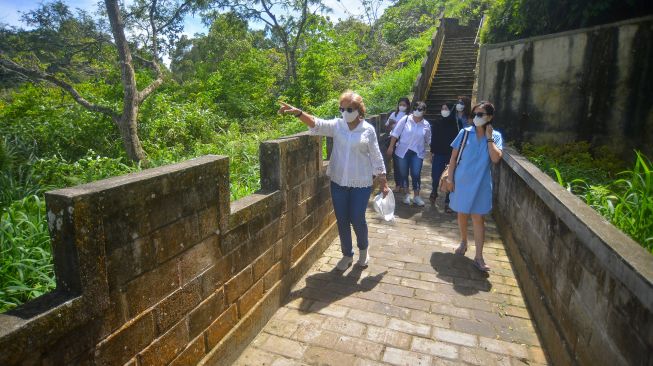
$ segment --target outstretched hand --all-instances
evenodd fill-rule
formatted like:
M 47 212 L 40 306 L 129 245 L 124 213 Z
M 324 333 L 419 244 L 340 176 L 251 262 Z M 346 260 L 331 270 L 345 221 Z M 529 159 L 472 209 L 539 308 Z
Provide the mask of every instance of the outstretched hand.
M 278 111 L 279 114 L 285 115 L 290 114 L 294 116 L 301 112 L 301 110 L 289 104 L 280 101 L 279 104 L 280 104 L 280 108 Z

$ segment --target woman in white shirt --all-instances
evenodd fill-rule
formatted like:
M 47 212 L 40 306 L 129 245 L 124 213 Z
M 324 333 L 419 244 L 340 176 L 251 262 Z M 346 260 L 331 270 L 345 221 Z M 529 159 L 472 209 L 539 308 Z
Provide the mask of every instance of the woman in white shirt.
M 374 127 L 363 119 L 365 112 L 365 106 L 361 96 L 351 91 L 346 91 L 340 97 L 340 111 L 343 117 L 330 120 L 319 119 L 285 103 L 281 103 L 279 113 L 292 114 L 308 126 L 310 134 L 333 137 L 333 148 L 327 174 L 331 180 L 331 195 L 337 222 L 343 257 L 336 265 L 337 270 L 345 271 L 352 263 L 354 256 L 351 232 L 352 225 L 356 235 L 359 252 L 358 266 L 367 267 L 369 256 L 368 250 L 369 242 L 365 213 L 373 185 L 373 179 L 375 175 L 383 190 L 384 198 L 389 191 L 386 179 L 386 171 Z
M 418 102 L 412 114 L 407 116 L 398 122 L 396 126 L 391 133 L 391 140 L 390 145 L 387 151 L 388 156 L 394 154 L 394 158 L 397 159 L 399 168 L 402 178 L 402 187 L 406 194 L 404 198 L 403 203 L 410 205 L 413 201 L 417 206 L 424 206 L 424 202 L 419 195 L 421 186 L 421 173 L 426 147 L 430 145 L 431 133 L 430 124 L 422 117 L 426 110 L 426 104 L 423 102 Z M 408 178 L 409 172 L 411 178 L 414 195 L 412 202 L 408 191 Z M 399 143 L 396 142 L 400 139 Z

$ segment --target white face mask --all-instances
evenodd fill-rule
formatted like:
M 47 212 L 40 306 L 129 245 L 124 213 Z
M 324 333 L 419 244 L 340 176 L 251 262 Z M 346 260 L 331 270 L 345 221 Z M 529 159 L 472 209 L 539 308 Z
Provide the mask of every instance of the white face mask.
M 399 106 L 399 108 L 398 108 L 400 112 L 405 112 L 407 108 L 406 106 Z
M 459 111 L 459 112 L 464 110 L 464 104 L 457 104 L 456 106 L 456 110 Z
M 415 110 L 413 113 L 414 116 L 417 117 L 422 117 L 423 115 L 423 111 Z
M 342 112 L 342 118 L 348 123 L 352 123 L 359 115 L 359 114 L 358 110 L 353 110 L 352 112 L 348 112 L 346 111 Z
M 441 116 L 444 118 L 448 117 L 449 115 L 450 117 L 450 111 L 448 110 L 441 110 Z
M 474 125 L 477 126 L 482 126 L 487 123 L 486 118 L 487 117 L 481 117 L 475 116 L 473 120 Z

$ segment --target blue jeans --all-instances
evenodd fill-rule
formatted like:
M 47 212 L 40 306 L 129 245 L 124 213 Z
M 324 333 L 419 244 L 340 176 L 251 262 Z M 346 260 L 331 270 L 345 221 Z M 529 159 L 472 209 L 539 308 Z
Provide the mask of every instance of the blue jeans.
M 432 167 L 432 171 L 431 173 L 433 185 L 433 197 L 437 197 L 437 187 L 439 183 L 440 178 L 445 168 L 451 157 L 451 154 L 444 155 L 440 154 L 433 154 Z M 445 204 L 449 204 L 449 193 L 446 193 Z
M 331 192 L 332 200 L 337 221 L 338 230 L 341 244 L 342 255 L 351 257 L 354 255 L 352 243 L 351 227 L 352 225 L 357 239 L 357 247 L 361 250 L 368 249 L 368 229 L 365 217 L 365 214 L 372 189 L 372 187 L 357 188 L 341 186 L 331 181 Z
M 421 182 L 421 172 L 423 160 L 417 156 L 417 153 L 411 150 L 408 150 L 403 159 L 395 155 L 395 159 L 399 160 L 398 161 L 399 168 L 402 178 L 402 187 L 407 189 L 408 185 L 408 181 L 409 171 L 412 182 L 412 186 L 414 191 L 420 190 Z

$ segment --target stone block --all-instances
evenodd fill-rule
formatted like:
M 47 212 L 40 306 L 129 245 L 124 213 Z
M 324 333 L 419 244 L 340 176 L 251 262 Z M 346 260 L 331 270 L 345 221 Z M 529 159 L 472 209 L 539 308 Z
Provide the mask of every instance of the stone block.
M 190 338 L 194 338 L 205 330 L 223 311 L 226 308 L 224 291 L 220 290 L 211 295 L 192 311 L 188 315 L 189 332 Z
M 239 298 L 238 303 L 239 318 L 241 318 L 246 314 L 255 306 L 257 302 L 261 300 L 264 292 L 264 284 L 263 280 L 259 280 L 259 281 L 255 283 Z
M 156 250 L 152 238 L 148 235 L 136 238 L 125 245 L 114 249 L 107 257 L 107 269 L 109 288 L 114 289 L 121 288 L 124 284 L 147 271 L 151 270 L 157 265 Z
M 98 364 L 110 365 L 123 364 L 127 362 L 146 346 L 151 343 L 156 334 L 153 314 L 148 312 L 126 324 L 116 332 L 98 344 L 95 351 L 95 362 Z
M 222 256 L 219 245 L 219 237 L 216 235 L 211 235 L 200 242 L 194 245 L 184 252 L 179 257 L 179 264 L 181 283 L 184 284 L 194 279 L 202 273 L 208 268 L 220 262 Z
M 204 239 L 210 236 L 215 235 L 219 233 L 219 213 L 217 205 L 212 205 L 207 208 L 198 212 L 199 236 L 200 240 Z
M 251 266 L 246 268 L 231 279 L 226 283 L 225 287 L 226 295 L 226 299 L 228 304 L 232 304 L 250 288 L 253 283 L 253 275 Z
M 424 366 L 431 365 L 432 358 L 428 355 L 412 352 L 391 347 L 387 347 L 384 353 L 382 361 L 394 365 L 403 365 L 420 366 Z
M 227 261 L 227 258 L 223 258 L 200 274 L 200 279 L 202 298 L 206 298 L 223 286 L 230 274 L 230 265 Z
M 188 284 L 174 292 L 159 303 L 153 310 L 157 330 L 157 334 L 161 334 L 188 314 L 190 310 L 194 309 L 198 305 L 202 299 L 201 294 L 200 282 L 197 280 Z
M 236 249 L 248 241 L 250 237 L 248 225 L 244 223 L 235 228 L 228 231 L 221 239 L 222 239 L 220 243 L 222 253 L 228 253 Z
M 180 366 L 197 365 L 204 356 L 205 354 L 205 346 L 204 337 L 205 336 L 201 335 L 190 342 L 187 346 L 168 366 Z
M 183 321 L 178 323 L 163 335 L 156 339 L 147 347 L 143 351 L 139 353 L 139 360 L 141 365 L 166 365 L 174 359 L 186 346 L 189 340 L 188 337 L 188 328 L 185 321 Z
M 263 277 L 264 291 L 266 292 L 270 289 L 281 279 L 282 275 L 282 263 L 276 263 Z
M 210 325 L 206 331 L 207 346 L 210 350 L 217 345 L 231 329 L 235 326 L 238 321 L 238 316 L 237 305 L 232 305 L 225 311 Z
M 262 277 L 274 264 L 274 248 L 270 248 L 264 253 L 254 262 L 252 267 L 253 269 L 253 280 L 256 281 Z
M 156 303 L 180 287 L 178 266 L 176 261 L 169 261 L 131 281 L 126 285 L 124 297 L 127 305 L 128 313 L 130 318 L 135 316 Z
M 156 250 L 157 262 L 162 263 L 188 248 L 196 244 L 199 240 L 199 229 L 197 215 L 192 215 L 183 218 L 173 223 L 163 227 L 153 233 L 152 236 Z

